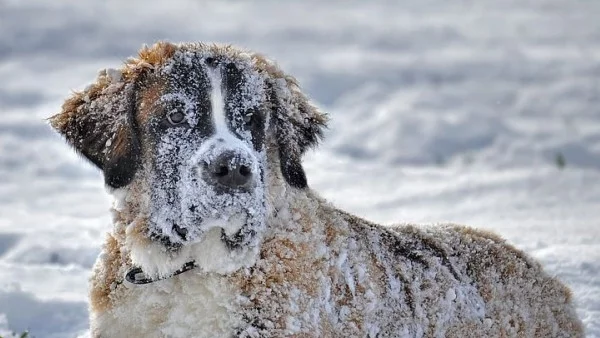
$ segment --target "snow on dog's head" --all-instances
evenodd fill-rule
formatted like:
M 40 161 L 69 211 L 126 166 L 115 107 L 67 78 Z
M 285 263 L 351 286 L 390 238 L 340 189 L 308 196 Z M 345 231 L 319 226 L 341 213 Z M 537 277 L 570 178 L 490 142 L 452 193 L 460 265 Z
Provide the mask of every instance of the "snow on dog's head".
M 228 46 L 158 43 L 140 50 L 138 58 L 128 60 L 122 69 L 101 71 L 96 82 L 64 103 L 62 112 L 51 118 L 51 123 L 80 153 L 103 171 L 106 185 L 123 199 L 116 213 L 124 226 L 125 239 L 134 264 L 139 264 L 149 273 L 168 275 L 188 260 L 194 260 L 208 271 L 229 272 L 253 261 L 267 219 L 269 184 L 273 179 L 281 177 L 287 186 L 302 190 L 307 185 L 300 158 L 307 148 L 317 143 L 326 117 L 316 110 L 298 88 L 294 79 L 286 75 L 270 61 L 259 55 Z

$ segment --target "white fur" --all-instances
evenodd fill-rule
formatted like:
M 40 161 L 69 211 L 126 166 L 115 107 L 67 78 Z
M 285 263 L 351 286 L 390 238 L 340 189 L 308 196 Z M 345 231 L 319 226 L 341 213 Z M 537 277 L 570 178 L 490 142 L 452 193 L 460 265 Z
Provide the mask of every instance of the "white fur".
M 91 320 L 95 323 L 94 327 L 98 328 L 98 332 L 92 332 L 94 337 L 116 338 L 121 337 L 143 337 L 147 338 L 158 337 L 226 337 L 231 334 L 231 328 L 240 325 L 242 320 L 239 316 L 235 315 L 245 300 L 234 292 L 227 279 L 217 274 L 208 274 L 193 270 L 175 277 L 145 285 L 133 285 L 120 292 L 121 298 L 112 309 L 101 313 L 92 313 Z
M 216 133 L 218 137 L 222 134 L 230 134 L 226 122 L 227 122 L 224 105 L 224 100 L 222 92 L 222 76 L 219 67 L 207 70 L 208 72 L 211 84 L 211 103 L 213 116 L 213 120 L 216 128 Z

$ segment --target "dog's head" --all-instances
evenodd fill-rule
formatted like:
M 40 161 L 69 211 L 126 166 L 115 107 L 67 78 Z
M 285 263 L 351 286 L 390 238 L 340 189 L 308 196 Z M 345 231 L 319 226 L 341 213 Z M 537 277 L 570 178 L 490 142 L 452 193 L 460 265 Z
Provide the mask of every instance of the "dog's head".
M 326 119 L 300 91 L 294 79 L 281 72 L 276 65 L 259 55 L 227 46 L 159 43 L 142 49 L 138 58 L 128 60 L 123 69 L 102 71 L 95 83 L 66 101 L 61 112 L 50 119 L 51 123 L 77 151 L 103 171 L 106 185 L 113 189 L 134 187 L 143 193 L 138 195 L 140 210 L 147 218 L 147 236 L 153 241 L 174 250 L 191 243 L 198 242 L 209 232 L 219 231 L 220 240 L 231 250 L 248 245 L 264 227 L 268 170 L 278 170 L 287 184 L 295 189 L 305 189 L 307 184 L 301 161 L 302 154 L 320 138 Z

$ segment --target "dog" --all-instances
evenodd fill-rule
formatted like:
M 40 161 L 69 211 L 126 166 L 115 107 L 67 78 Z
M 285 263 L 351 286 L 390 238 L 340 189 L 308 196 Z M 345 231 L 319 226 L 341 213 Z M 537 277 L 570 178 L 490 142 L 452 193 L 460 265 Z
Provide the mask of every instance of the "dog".
M 418 226 L 412 225 L 380 226 L 335 208 L 308 187 L 301 156 L 320 141 L 328 117 L 309 101 L 294 78 L 283 72 L 274 62 L 259 54 L 230 46 L 197 43 L 181 44 L 161 42 L 141 48 L 138 57 L 127 60 L 122 68 L 100 71 L 96 82 L 66 100 L 61 112 L 50 118 L 50 123 L 76 151 L 102 171 L 105 183 L 115 200 L 112 210 L 113 225 L 95 265 L 90 282 L 90 330 L 93 337 L 551 337 L 584 337 L 582 323 L 577 317 L 569 288 L 543 271 L 541 265 L 494 234 L 458 225 Z

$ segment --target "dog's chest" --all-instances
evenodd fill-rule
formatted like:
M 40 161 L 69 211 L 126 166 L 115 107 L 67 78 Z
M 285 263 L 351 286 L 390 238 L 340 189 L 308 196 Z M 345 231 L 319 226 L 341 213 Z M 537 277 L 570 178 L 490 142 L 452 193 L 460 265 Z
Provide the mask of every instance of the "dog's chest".
M 227 278 L 215 275 L 208 275 L 199 276 L 194 270 L 169 279 L 143 285 L 120 286 L 121 290 L 115 290 L 113 297 L 118 298 L 113 308 L 96 318 L 101 337 L 223 337 L 232 336 L 236 329 L 242 325 L 241 306 L 244 298 L 239 296 L 239 292 Z

